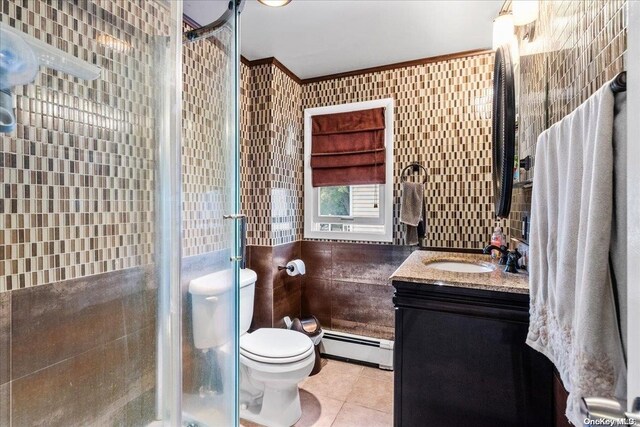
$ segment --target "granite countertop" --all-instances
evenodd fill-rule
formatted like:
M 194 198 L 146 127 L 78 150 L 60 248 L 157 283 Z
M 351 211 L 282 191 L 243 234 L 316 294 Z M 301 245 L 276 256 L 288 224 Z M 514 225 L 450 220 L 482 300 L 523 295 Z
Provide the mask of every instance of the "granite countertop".
M 517 274 L 504 272 L 504 265 L 498 265 L 498 260 L 491 259 L 489 255 L 421 250 L 415 250 L 390 277 L 390 281 L 399 281 L 478 289 L 525 294 L 529 293 L 528 284 L 528 274 L 521 270 Z M 437 261 L 458 261 L 493 265 L 495 269 L 491 272 L 481 273 L 473 273 L 453 272 L 432 268 L 428 268 L 425 264 Z

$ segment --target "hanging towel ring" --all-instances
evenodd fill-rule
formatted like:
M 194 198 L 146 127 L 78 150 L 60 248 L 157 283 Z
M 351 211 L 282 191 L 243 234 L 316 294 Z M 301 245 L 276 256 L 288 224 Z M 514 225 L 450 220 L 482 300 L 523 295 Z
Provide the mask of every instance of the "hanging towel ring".
M 424 184 L 426 184 L 428 175 L 427 170 L 423 166 L 416 162 L 413 162 L 402 170 L 401 174 L 401 178 L 402 182 L 406 181 L 409 175 L 409 173 L 416 173 L 420 172 L 420 168 L 424 173 L 423 185 Z

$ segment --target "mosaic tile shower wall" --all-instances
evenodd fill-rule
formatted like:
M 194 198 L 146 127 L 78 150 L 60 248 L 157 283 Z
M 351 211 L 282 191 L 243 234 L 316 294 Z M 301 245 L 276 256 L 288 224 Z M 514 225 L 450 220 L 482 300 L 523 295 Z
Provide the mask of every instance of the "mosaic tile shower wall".
M 302 239 L 302 197 L 302 109 L 301 105 L 302 87 L 272 63 L 243 68 L 246 77 L 242 78 L 246 93 L 241 108 L 243 113 L 241 134 L 244 134 L 242 152 L 243 182 L 241 187 L 243 208 L 248 217 L 248 245 L 273 246 L 293 242 Z
M 483 107 L 487 100 L 485 95 L 492 85 L 493 54 L 486 53 L 456 59 L 312 83 L 303 85 L 303 108 L 308 108 L 391 97 L 395 98 L 394 141 L 394 244 L 404 244 L 403 228 L 399 221 L 400 191 L 400 174 L 403 168 L 412 162 L 419 162 L 427 168 L 429 175 L 425 195 L 428 214 L 428 228 L 427 245 L 432 247 L 469 248 L 477 249 L 483 247 L 490 238 L 494 226 L 491 172 L 491 122 Z
M 183 45 L 183 130 L 182 134 L 183 238 L 183 257 L 198 255 L 224 249 L 230 238 L 223 216 L 229 204 L 229 187 L 231 172 L 229 166 L 233 160 L 233 153 L 227 149 L 227 123 L 231 121 L 232 91 L 229 83 L 232 79 L 231 63 L 227 53 L 220 46 L 230 46 L 232 34 L 224 29 L 216 33 L 216 38 Z M 184 23 L 184 30 L 192 29 Z
M 521 79 L 519 99 L 519 143 L 520 159 L 534 154 L 538 134 L 571 112 L 609 80 L 625 68 L 624 55 L 626 48 L 627 9 L 626 0 L 596 1 L 583 0 L 579 1 L 539 1 L 539 17 L 535 24 L 535 36 L 530 42 L 525 40 L 521 32 L 518 37 L 521 57 Z M 521 219 L 530 209 L 531 189 L 518 189 L 513 196 L 515 204 L 510 219 L 514 237 L 521 236 Z M 524 178 L 533 178 L 534 167 Z
M 153 68 L 153 44 L 148 42 L 152 35 L 169 33 L 169 12 L 157 2 L 114 2 L 107 0 L 74 2 L 12 1 L 3 0 L 0 18 L 3 22 L 75 56 L 98 65 L 103 71 L 100 80 L 87 82 L 42 67 L 34 84 L 16 87 L 17 130 L 0 136 L 0 272 L 0 292 L 152 264 L 153 247 L 154 127 L 152 115 L 156 95 L 151 77 Z

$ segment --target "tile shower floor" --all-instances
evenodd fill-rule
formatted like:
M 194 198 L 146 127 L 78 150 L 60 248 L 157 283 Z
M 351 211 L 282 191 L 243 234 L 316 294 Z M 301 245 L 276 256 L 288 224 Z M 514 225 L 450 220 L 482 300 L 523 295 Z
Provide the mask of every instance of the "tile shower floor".
M 303 381 L 300 385 L 300 395 L 302 407 L 302 418 L 294 426 L 299 427 L 385 427 L 392 426 L 393 390 L 393 372 L 334 360 L 323 359 L 323 367 L 320 373 Z M 259 425 L 241 419 L 241 427 L 255 427 Z

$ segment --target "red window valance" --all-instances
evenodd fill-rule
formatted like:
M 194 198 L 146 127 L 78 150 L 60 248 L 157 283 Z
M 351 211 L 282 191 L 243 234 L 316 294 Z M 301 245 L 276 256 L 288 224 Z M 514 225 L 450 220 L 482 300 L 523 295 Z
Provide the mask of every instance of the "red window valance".
M 312 116 L 312 146 L 311 155 L 312 187 L 348 185 L 381 184 L 386 183 L 385 170 L 385 140 L 384 136 L 385 122 L 384 108 Z

